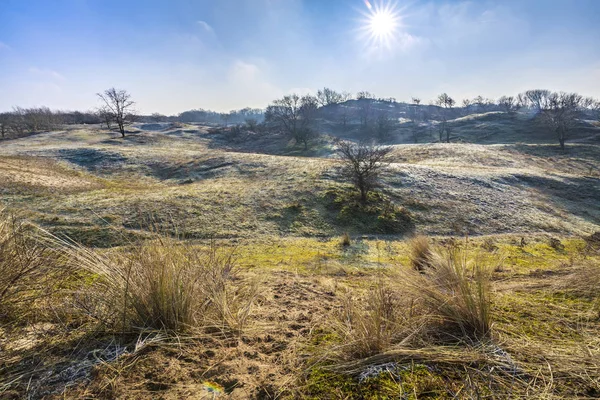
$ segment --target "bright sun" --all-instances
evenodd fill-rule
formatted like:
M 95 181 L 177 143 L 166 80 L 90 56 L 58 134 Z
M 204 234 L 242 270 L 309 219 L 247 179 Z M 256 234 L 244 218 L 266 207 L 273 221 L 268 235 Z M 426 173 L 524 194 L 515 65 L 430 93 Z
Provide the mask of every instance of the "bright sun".
M 379 9 L 372 13 L 370 17 L 369 25 L 372 35 L 379 39 L 383 39 L 392 36 L 397 26 L 397 18 L 394 14 L 392 10 L 384 9 Z
M 361 12 L 365 18 L 362 20 L 361 35 L 366 42 L 367 48 L 376 49 L 391 48 L 396 40 L 401 26 L 401 15 L 395 4 L 388 0 L 381 0 L 372 3 L 368 0 L 363 0 L 368 10 Z

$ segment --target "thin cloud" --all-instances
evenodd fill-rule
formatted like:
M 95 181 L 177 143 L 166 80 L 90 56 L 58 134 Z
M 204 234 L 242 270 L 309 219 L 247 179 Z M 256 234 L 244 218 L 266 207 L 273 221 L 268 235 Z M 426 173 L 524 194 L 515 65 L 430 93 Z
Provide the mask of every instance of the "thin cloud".
M 197 21 L 197 24 L 201 26 L 206 32 L 214 34 L 214 29 L 206 22 L 202 20 L 198 20 L 200 21 Z
M 30 67 L 28 71 L 32 74 L 57 80 L 61 81 L 65 81 L 66 79 L 64 76 L 57 72 L 53 70 L 47 69 L 42 69 L 35 67 Z
M 12 48 L 6 44 L 0 41 L 0 50 L 9 50 Z

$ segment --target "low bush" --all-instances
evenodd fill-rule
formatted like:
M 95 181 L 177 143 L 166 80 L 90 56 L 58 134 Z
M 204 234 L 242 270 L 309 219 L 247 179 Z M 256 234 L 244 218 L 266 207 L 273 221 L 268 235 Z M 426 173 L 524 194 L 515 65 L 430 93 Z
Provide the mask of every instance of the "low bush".
M 337 211 L 337 220 L 347 227 L 353 227 L 356 231 L 364 233 L 397 234 L 401 234 L 410 232 L 415 228 L 410 213 L 406 210 L 396 205 L 388 198 L 380 193 L 372 191 L 368 193 L 367 202 L 363 204 L 360 200 L 360 194 L 355 189 L 344 189 L 334 188 L 327 191 L 324 195 L 324 199 L 326 203 L 326 207 L 333 211 Z

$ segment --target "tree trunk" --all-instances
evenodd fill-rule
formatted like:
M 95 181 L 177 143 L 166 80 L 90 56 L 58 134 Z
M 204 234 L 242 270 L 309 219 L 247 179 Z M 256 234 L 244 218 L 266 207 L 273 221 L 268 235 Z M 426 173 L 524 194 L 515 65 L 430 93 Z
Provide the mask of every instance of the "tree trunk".
M 559 141 L 562 152 L 563 151 L 565 150 L 565 135 L 564 130 L 560 129 L 559 128 L 558 135 Z
M 361 204 L 365 205 L 367 202 L 367 190 L 363 187 L 361 187 L 360 189 L 360 193 L 361 199 L 360 197 Z

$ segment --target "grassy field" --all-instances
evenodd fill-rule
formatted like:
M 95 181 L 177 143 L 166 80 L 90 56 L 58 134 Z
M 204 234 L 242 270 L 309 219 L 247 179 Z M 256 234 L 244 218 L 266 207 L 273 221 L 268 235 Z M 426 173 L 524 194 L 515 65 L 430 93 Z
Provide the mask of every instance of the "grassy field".
M 0 398 L 255 398 L 259 399 L 592 398 L 600 396 L 600 238 L 594 233 L 600 231 L 600 139 L 596 128 L 585 126 L 563 152 L 524 116 L 511 119 L 491 113 L 453 121 L 457 143 L 395 144 L 375 205 L 365 212 L 346 204 L 350 186 L 343 181 L 330 138 L 324 137 L 308 153 L 281 138 L 233 140 L 199 125 L 138 127 L 124 138 L 94 126 L 81 126 L 0 143 L 0 256 Z M 22 226 L 12 220 L 11 214 L 26 222 Z M 425 273 L 414 271 L 423 264 Z

